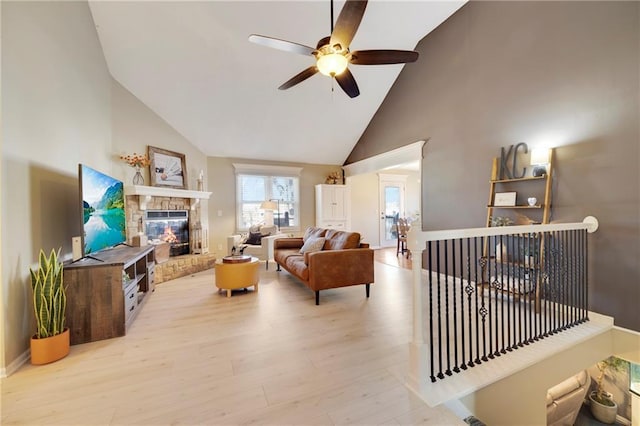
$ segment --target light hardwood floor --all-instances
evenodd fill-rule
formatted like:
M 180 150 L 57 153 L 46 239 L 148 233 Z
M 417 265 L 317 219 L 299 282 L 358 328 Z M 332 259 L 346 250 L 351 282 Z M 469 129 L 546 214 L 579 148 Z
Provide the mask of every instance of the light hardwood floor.
M 376 282 L 371 286 L 371 298 L 366 300 L 364 285 L 320 292 L 320 306 L 314 306 L 314 294 L 286 272 L 262 269 L 259 291 L 235 292 L 230 299 L 215 290 L 213 269 L 158 285 L 125 337 L 73 346 L 65 359 L 46 366 L 25 366 L 2 382 L 1 424 L 120 425 L 204 424 L 219 425 L 254 424 L 294 425 L 383 424 L 422 424 L 443 425 L 464 423 L 444 408 L 430 408 L 404 386 L 411 329 L 411 274 L 409 270 L 376 262 Z

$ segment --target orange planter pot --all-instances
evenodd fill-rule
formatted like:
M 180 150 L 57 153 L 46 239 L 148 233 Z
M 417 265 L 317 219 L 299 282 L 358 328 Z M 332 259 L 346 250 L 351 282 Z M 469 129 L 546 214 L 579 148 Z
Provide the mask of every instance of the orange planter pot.
M 69 353 L 70 347 L 70 335 L 69 330 L 67 327 L 64 332 L 51 337 L 39 339 L 32 337 L 30 346 L 31 350 L 31 364 L 38 365 L 47 364 L 63 358 Z

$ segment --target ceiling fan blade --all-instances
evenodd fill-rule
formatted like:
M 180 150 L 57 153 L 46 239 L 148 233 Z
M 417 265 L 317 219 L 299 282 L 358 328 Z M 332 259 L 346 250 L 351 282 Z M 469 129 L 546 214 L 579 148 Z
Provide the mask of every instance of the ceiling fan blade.
M 305 55 L 311 55 L 315 52 L 314 48 L 300 44 L 292 42 L 271 37 L 264 36 L 255 34 L 251 34 L 248 39 L 250 42 L 258 44 L 272 48 L 294 53 Z
M 293 86 L 298 84 L 312 76 L 318 72 L 317 66 L 313 65 L 293 77 L 286 82 L 281 85 L 278 89 L 281 90 L 285 90 Z
M 360 93 L 358 86 L 352 74 L 348 68 L 341 74 L 334 76 L 339 85 L 350 98 L 356 98 Z
M 362 19 L 367 5 L 367 1 L 359 0 L 347 0 L 338 17 L 330 39 L 331 46 L 340 45 L 342 49 L 347 49 L 354 37 Z
M 419 53 L 414 51 L 394 50 L 359 50 L 351 53 L 351 57 L 350 62 L 359 65 L 372 65 L 393 64 L 414 62 L 419 58 Z

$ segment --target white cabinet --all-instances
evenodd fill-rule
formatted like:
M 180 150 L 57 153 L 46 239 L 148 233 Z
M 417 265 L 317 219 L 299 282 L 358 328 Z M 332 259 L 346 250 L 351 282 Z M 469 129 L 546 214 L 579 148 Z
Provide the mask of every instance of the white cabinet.
M 349 188 L 345 185 L 334 185 L 320 184 L 315 186 L 316 202 L 316 226 L 318 227 L 348 230 L 350 227 L 349 221 L 350 217 L 350 197 Z

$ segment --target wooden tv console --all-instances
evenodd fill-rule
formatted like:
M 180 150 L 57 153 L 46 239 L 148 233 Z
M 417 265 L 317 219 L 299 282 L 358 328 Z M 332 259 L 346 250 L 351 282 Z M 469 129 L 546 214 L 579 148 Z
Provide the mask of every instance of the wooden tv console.
M 139 247 L 120 246 L 112 249 L 99 252 L 94 255 L 69 264 L 64 264 L 64 282 L 67 287 L 67 300 L 66 323 L 70 330 L 71 344 L 77 344 L 126 335 L 127 329 L 137 315 L 147 297 L 154 289 L 155 253 L 153 246 Z

